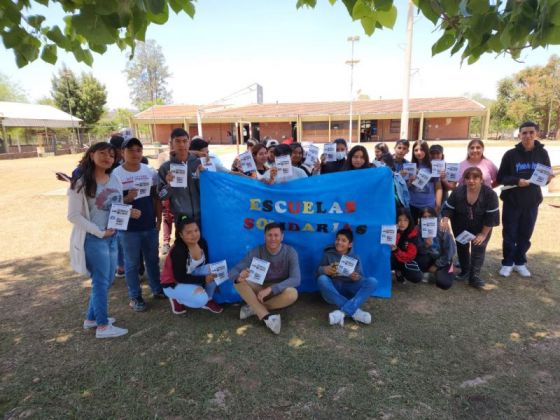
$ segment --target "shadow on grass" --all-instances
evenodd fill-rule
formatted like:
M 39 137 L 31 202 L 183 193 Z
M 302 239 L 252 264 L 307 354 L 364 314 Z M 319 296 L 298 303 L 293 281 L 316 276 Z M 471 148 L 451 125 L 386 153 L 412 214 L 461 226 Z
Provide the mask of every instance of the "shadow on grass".
M 124 280 L 117 280 L 110 293 L 110 313 L 131 332 L 126 336 L 115 340 L 96 340 L 91 332 L 83 332 L 81 324 L 89 292 L 89 281 L 71 272 L 65 252 L 0 264 L 0 412 L 8 417 L 169 417 L 288 418 L 299 417 L 448 418 L 543 418 L 560 413 L 560 371 L 560 289 L 558 279 L 558 254 L 531 254 L 532 279 L 498 278 L 499 254 L 489 251 L 484 273 L 490 288 L 482 292 L 459 283 L 446 293 L 429 284 L 396 284 L 392 300 L 370 299 L 365 307 L 374 313 L 374 325 L 364 326 L 347 319 L 344 328 L 327 326 L 327 313 L 333 309 L 314 294 L 304 295 L 294 306 L 281 312 L 283 324 L 281 336 L 273 336 L 254 318 L 239 322 L 239 305 L 228 306 L 222 315 L 192 310 L 185 316 L 172 316 L 166 301 L 148 301 L 149 309 L 146 313 L 133 313 L 128 307 Z

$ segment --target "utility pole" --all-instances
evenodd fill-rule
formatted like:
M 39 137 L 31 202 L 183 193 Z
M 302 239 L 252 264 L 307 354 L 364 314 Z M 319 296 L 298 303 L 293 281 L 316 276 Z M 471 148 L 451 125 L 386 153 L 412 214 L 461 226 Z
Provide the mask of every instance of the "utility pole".
M 345 63 L 350 66 L 350 90 L 349 113 L 349 131 L 348 142 L 350 146 L 352 143 L 352 130 L 353 120 L 352 122 L 353 114 L 353 77 L 354 65 L 359 63 L 359 60 L 354 60 L 354 44 L 360 40 L 359 36 L 351 36 L 347 38 L 347 41 L 351 42 L 351 60 L 347 60 Z
M 404 74 L 404 89 L 402 103 L 402 108 L 400 130 L 400 139 L 408 139 L 409 109 L 410 84 L 411 74 L 411 60 L 412 48 L 413 30 L 414 6 L 411 0 L 409 0 L 408 3 L 407 32 L 407 39 L 405 51 Z

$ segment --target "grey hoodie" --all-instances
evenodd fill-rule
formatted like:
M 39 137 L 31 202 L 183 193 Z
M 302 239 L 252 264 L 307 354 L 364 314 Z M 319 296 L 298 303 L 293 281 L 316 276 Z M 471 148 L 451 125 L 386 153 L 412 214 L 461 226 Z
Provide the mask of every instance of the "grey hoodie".
M 329 245 L 324 249 L 324 253 L 318 268 L 317 273 L 318 276 L 322 275 L 326 275 L 323 268 L 324 266 L 328 266 L 334 263 L 338 263 L 343 255 L 337 252 L 334 245 Z M 360 276 L 362 279 L 363 275 L 360 258 L 357 256 L 351 248 L 347 255 L 347 256 L 358 260 L 355 270 Z M 334 276 L 332 280 L 348 281 L 352 281 L 350 277 L 346 276 Z
M 186 162 L 182 162 L 173 156 L 161 165 L 158 171 L 159 182 L 158 187 L 159 196 L 161 200 L 170 199 L 171 209 L 174 215 L 185 214 L 194 219 L 200 224 L 200 194 L 199 181 L 197 175 L 197 169 L 201 162 L 199 158 L 193 155 L 189 154 Z M 171 164 L 187 164 L 187 188 L 172 187 L 167 184 L 166 177 L 170 169 Z

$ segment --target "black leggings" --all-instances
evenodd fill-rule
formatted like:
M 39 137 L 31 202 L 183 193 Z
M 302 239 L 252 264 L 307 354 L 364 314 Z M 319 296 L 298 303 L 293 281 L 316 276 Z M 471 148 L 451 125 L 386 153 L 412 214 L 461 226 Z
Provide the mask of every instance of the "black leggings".
M 461 267 L 462 274 L 468 274 L 470 283 L 479 279 L 480 279 L 480 275 L 483 264 L 484 264 L 486 248 L 491 236 L 491 232 L 490 232 L 484 242 L 480 245 L 475 245 L 471 242 L 463 245 L 457 242 L 457 253 Z
M 452 285 L 455 277 L 453 271 L 452 262 L 448 265 L 443 267 L 436 267 L 437 269 L 434 275 L 435 275 L 436 286 L 441 289 L 445 290 L 449 289 Z M 416 260 L 422 272 L 428 272 L 431 267 L 435 265 L 435 259 L 431 255 L 427 254 L 420 254 L 416 256 Z
M 396 271 L 400 271 L 404 278 L 410 282 L 417 283 L 421 282 L 422 278 L 422 273 L 415 260 L 407 263 L 403 263 L 398 261 L 392 256 L 391 263 L 391 268 Z

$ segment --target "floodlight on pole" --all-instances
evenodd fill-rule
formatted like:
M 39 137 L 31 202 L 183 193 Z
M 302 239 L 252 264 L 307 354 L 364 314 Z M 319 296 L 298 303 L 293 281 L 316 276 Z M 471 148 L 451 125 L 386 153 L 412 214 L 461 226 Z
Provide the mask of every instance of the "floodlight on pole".
M 352 142 L 352 135 L 353 101 L 353 77 L 354 65 L 359 63 L 359 60 L 354 60 L 354 44 L 360 40 L 360 36 L 350 36 L 346 38 L 348 42 L 351 42 L 351 59 L 346 61 L 345 63 L 350 66 L 350 89 L 349 112 L 349 130 L 348 143 L 351 144 Z

